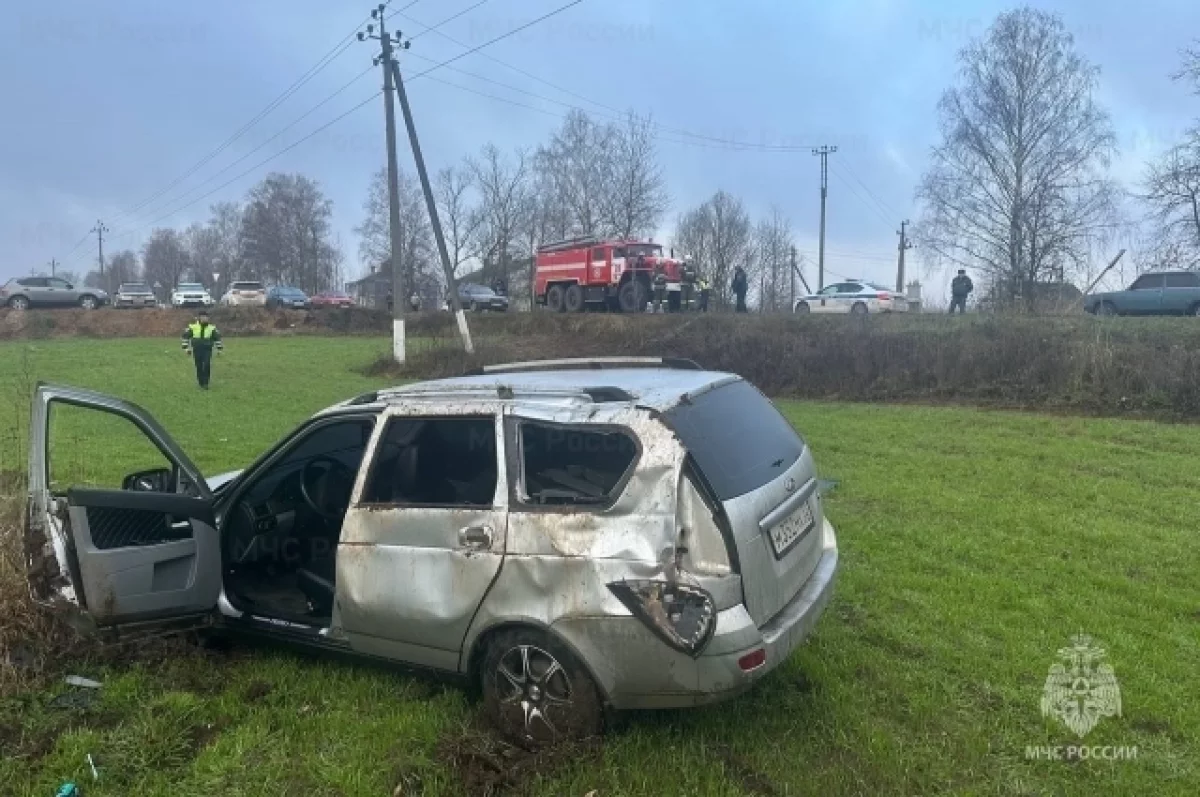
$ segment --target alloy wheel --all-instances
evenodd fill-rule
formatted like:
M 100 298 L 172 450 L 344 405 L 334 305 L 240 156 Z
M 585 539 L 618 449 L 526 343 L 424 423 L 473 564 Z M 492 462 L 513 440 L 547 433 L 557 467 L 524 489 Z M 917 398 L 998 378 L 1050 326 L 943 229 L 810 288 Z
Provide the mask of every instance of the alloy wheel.
M 499 708 L 507 727 L 520 730 L 526 740 L 532 742 L 544 742 L 556 740 L 569 727 L 574 704 L 574 696 L 569 677 L 563 667 L 551 653 L 535 645 L 521 644 L 509 649 L 498 661 L 493 675 L 494 683 L 499 699 Z

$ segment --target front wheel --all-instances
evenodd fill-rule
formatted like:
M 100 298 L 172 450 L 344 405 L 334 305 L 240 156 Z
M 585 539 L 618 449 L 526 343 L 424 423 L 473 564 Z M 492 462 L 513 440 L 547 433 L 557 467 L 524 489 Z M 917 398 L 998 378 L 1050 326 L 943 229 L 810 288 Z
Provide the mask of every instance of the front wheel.
M 1112 302 L 1103 302 L 1099 308 L 1099 315 L 1112 317 L 1119 315 L 1117 308 Z
M 22 311 L 27 310 L 30 306 L 29 298 L 22 296 L 14 296 L 8 302 L 8 307 L 17 311 Z
M 1195 316 L 1200 317 L 1200 303 L 1196 303 L 1198 304 L 1193 305 L 1188 314 Z
M 811 311 L 811 307 L 807 302 L 801 301 L 796 304 L 794 308 L 794 313 L 799 314 L 809 314 Z
M 94 310 L 98 304 L 96 298 L 90 295 L 86 295 L 80 298 L 79 303 L 80 307 L 86 310 Z
M 490 722 L 507 737 L 523 745 L 539 747 L 596 736 L 603 730 L 603 707 L 599 692 L 589 673 L 562 644 L 547 634 L 531 629 L 520 629 L 501 633 L 489 643 L 480 669 L 483 709 Z
M 552 312 L 562 312 L 564 308 L 564 291 L 561 285 L 554 285 L 549 288 L 546 297 L 546 304 L 548 309 Z

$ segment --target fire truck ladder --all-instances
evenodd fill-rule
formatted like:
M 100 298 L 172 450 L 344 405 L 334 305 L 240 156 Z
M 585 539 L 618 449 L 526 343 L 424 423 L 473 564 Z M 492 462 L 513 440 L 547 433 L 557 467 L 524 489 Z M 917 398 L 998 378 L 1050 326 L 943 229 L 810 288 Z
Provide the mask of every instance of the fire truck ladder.
M 604 240 L 595 236 L 582 236 L 549 243 L 543 245 L 538 248 L 538 253 L 548 253 L 604 243 Z

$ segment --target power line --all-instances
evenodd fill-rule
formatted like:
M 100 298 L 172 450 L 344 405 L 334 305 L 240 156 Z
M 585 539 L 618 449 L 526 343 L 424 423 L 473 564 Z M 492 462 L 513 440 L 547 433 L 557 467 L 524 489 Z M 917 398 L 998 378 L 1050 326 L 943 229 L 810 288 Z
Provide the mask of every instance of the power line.
M 254 148 L 245 153 L 240 157 L 172 201 L 177 202 L 188 197 L 212 182 L 233 168 L 242 163 L 274 141 L 356 83 L 373 70 L 374 66 L 369 66 L 307 111 Z M 154 212 L 162 209 L 160 205 Z
M 839 170 L 833 169 L 834 173 L 851 194 L 869 210 L 879 216 L 883 223 L 889 226 L 893 222 L 875 206 L 870 203 L 864 196 Z
M 269 162 L 295 148 L 375 99 L 382 92 L 376 92 L 372 96 L 298 140 L 239 174 L 214 189 L 184 205 L 177 207 L 138 229 L 152 226 L 165 219 L 215 194 Z M 573 1 L 499 36 L 495 37 L 473 49 L 438 64 L 411 78 L 410 82 L 431 72 L 451 62 L 511 36 L 582 2 L 582 0 Z M 348 83 L 317 106 L 323 104 L 350 85 Z M 351 84 L 360 78 L 365 72 L 354 79 Z M 131 231 L 125 231 L 122 235 L 128 235 Z M 357 34 L 356 30 L 349 38 Z M 416 3 L 410 3 L 408 7 Z
M 446 18 L 430 27 L 425 27 L 425 29 L 407 38 L 409 42 L 413 41 L 425 34 L 431 32 L 437 32 L 438 28 L 461 17 L 488 2 L 490 0 L 479 0 L 475 4 L 468 7 L 451 16 Z M 417 3 L 419 0 L 415 2 L 411 3 L 387 16 L 386 19 L 389 20 L 397 16 L 401 16 L 412 21 L 412 19 L 403 13 Z
M 88 230 L 79 240 L 64 256 L 64 259 L 68 257 L 76 251 L 77 251 L 82 244 L 90 238 L 92 232 Z
M 753 149 L 784 152 L 811 150 L 811 145 L 775 145 L 726 139 L 650 122 L 651 126 L 667 133 L 723 145 L 733 149 Z M 604 109 L 622 119 L 626 112 L 607 104 L 587 97 L 575 91 L 558 85 L 539 76 L 487 53 L 480 53 L 487 59 L 533 80 L 584 102 Z M 525 94 L 590 113 L 595 111 L 540 95 L 485 77 L 459 69 L 455 69 L 463 74 Z M 449 20 L 444 20 L 431 28 L 426 28 L 422 33 L 434 32 L 447 41 L 465 48 L 471 46 L 436 28 Z M 425 24 L 407 15 L 402 16 L 411 22 L 425 28 Z M 474 50 L 470 50 L 459 57 L 469 55 Z
M 286 89 L 262 110 L 236 131 L 216 148 L 198 161 L 184 173 L 166 186 L 140 202 L 128 211 L 118 215 L 125 216 L 134 214 L 175 188 L 216 158 L 284 102 L 295 94 L 307 83 L 349 48 L 353 38 L 354 32 L 341 40 L 312 67 Z
M 858 177 L 856 173 L 846 161 L 838 165 L 851 178 L 866 192 L 868 196 L 883 213 L 885 218 L 890 220 L 902 214 L 897 213 L 885 202 L 862 180 Z
M 142 229 L 152 226 L 201 201 L 215 194 L 253 172 L 262 166 L 294 149 L 350 115 L 376 99 L 382 92 L 378 90 L 369 97 L 281 150 L 266 158 L 222 184 L 213 190 L 183 206 L 177 208 L 143 226 Z
M 483 97 L 560 119 L 569 118 L 565 114 L 528 104 L 452 82 L 443 78 L 429 76 L 425 78 L 446 86 Z M 755 147 L 745 146 L 732 142 L 728 145 L 668 137 L 660 133 L 652 134 L 656 139 L 669 143 L 728 151 L 766 151 Z M 512 90 L 554 103 L 581 110 L 576 106 L 486 78 L 449 66 L 452 71 L 462 72 L 469 76 L 476 77 Z M 422 56 L 415 56 L 423 60 L 433 61 Z M 410 52 L 410 56 L 416 55 Z
M 566 10 L 580 3 L 584 0 L 573 0 L 527 23 L 489 40 L 460 54 L 446 60 L 408 79 L 409 83 L 437 69 L 447 65 L 502 40 L 510 37 Z

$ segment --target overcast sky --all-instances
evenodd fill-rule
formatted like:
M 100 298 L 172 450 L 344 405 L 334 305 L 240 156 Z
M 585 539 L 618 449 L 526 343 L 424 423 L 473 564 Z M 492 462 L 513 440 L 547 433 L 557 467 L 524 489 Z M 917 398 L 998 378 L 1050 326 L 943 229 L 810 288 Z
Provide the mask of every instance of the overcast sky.
M 741 197 L 756 217 L 776 205 L 788 216 L 815 275 L 819 167 L 808 146 L 832 143 L 827 258 L 828 272 L 894 281 L 897 223 L 916 214 L 912 194 L 936 137 L 936 101 L 955 76 L 957 50 L 1012 4 L 979 0 L 794 0 L 585 0 L 555 17 L 452 64 L 505 86 L 443 68 L 412 82 L 410 97 L 430 170 L 458 161 L 490 141 L 505 149 L 543 142 L 573 104 L 607 118 L 618 108 L 650 113 L 662 130 L 658 147 L 674 204 L 660 235 L 666 239 L 678 213 L 723 188 Z M 133 209 L 181 177 L 260 112 L 366 18 L 370 5 L 342 0 L 209 0 L 187 3 L 6 0 L 0 33 L 0 279 L 31 272 L 55 257 L 79 273 L 93 266 L 96 239 L 85 236 L 99 218 L 111 228 L 106 250 L 140 246 L 153 226 L 183 226 L 206 218 L 211 202 L 238 198 L 269 170 L 297 171 L 316 179 L 334 202 L 335 224 L 351 272 L 358 272 L 356 226 L 372 170 L 384 163 L 382 99 L 376 99 L 305 143 L 222 187 L 243 172 L 372 95 L 381 81 L 375 69 L 252 155 L 255 149 L 370 66 L 374 45 L 356 43 L 210 162 L 135 213 Z M 1083 53 L 1102 68 L 1100 98 L 1114 117 L 1122 149 L 1114 172 L 1133 186 L 1147 160 L 1175 140 L 1200 112 L 1200 99 L 1169 79 L 1190 39 L 1200 36 L 1200 4 L 1194 0 L 1044 0 L 1033 4 L 1062 14 Z M 417 36 L 401 67 L 410 76 L 553 10 L 568 0 L 488 0 L 440 29 L 456 42 L 435 33 Z M 479 0 L 393 0 L 389 12 L 412 5 L 394 20 L 409 37 L 475 4 Z M 740 151 L 683 137 L 683 132 L 774 146 L 801 145 L 798 151 Z M 928 273 L 926 294 L 941 298 L 947 277 Z

